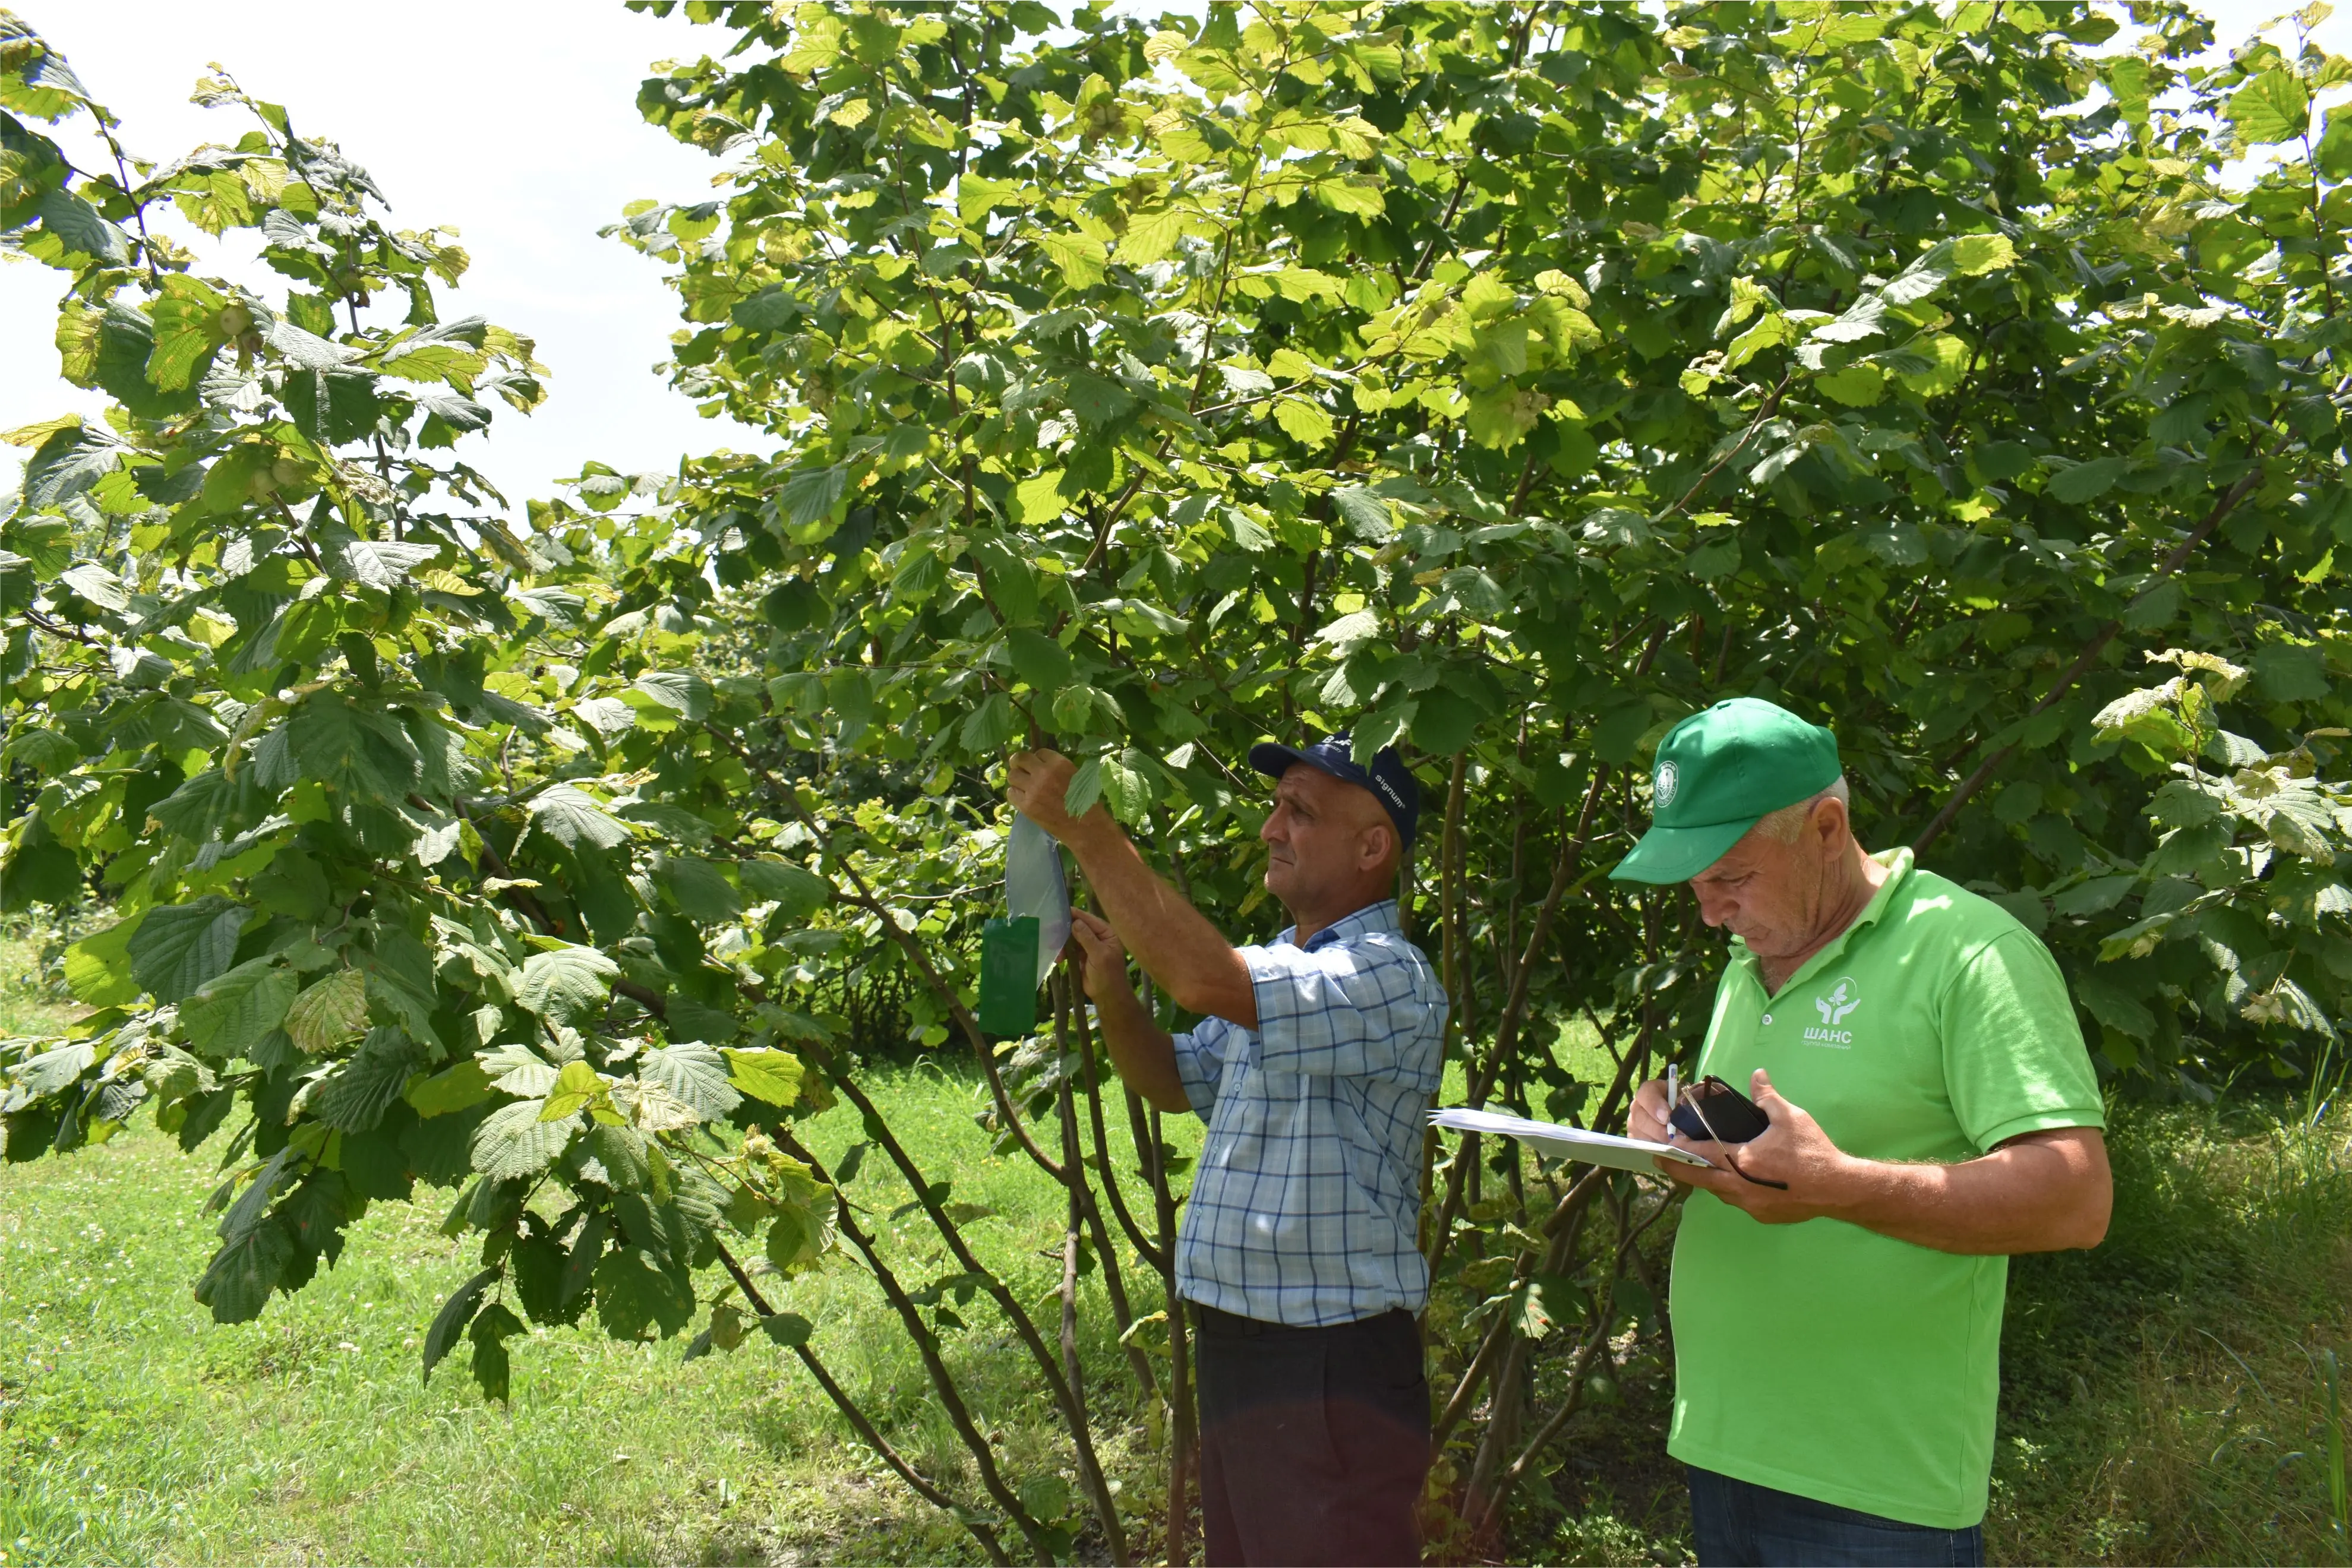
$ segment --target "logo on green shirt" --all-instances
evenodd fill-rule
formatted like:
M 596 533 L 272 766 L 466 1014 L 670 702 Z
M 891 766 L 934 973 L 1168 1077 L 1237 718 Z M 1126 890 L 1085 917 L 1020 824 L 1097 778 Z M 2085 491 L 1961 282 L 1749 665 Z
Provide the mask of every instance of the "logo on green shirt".
M 1807 1027 L 1803 1038 L 1809 1042 L 1843 1047 L 1853 1044 L 1853 1031 L 1837 1027 L 1860 1005 L 1858 991 L 1851 977 L 1839 978 L 1826 995 L 1816 997 L 1813 1003 L 1822 1020 L 1819 1026 Z

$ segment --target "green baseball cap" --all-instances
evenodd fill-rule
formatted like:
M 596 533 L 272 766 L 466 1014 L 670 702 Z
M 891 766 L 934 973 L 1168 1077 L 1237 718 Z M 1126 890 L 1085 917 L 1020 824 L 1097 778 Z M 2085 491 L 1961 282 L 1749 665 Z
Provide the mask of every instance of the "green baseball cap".
M 1721 701 L 1680 721 L 1659 746 L 1654 770 L 1652 825 L 1630 854 L 1610 873 L 1611 879 L 1668 883 L 1695 878 L 1722 856 L 1766 813 L 1806 800 L 1832 784 L 1842 775 L 1836 742 L 1830 729 L 1811 724 L 1768 700 L 1742 697 Z

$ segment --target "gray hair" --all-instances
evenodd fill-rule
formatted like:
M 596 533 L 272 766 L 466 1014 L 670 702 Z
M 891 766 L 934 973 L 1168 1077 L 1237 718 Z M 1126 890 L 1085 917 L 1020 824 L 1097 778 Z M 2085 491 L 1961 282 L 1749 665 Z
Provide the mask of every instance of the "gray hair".
M 1823 800 L 1834 799 L 1843 804 L 1850 804 L 1852 789 L 1842 775 L 1829 786 L 1807 799 L 1767 813 L 1755 823 L 1755 831 L 1778 842 L 1790 843 L 1796 841 L 1815 807 Z

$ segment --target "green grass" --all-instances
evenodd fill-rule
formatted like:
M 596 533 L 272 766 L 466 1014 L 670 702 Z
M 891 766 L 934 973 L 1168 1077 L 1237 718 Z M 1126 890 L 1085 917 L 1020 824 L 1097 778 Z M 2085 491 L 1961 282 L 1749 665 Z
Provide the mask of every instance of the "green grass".
M 684 1364 L 683 1342 L 617 1346 L 593 1331 L 538 1331 L 516 1347 L 513 1407 L 484 1406 L 457 1364 L 420 1382 L 416 1342 L 438 1302 L 475 1266 L 472 1253 L 437 1234 L 438 1205 L 379 1205 L 353 1228 L 341 1264 L 252 1324 L 216 1327 L 188 1293 L 213 1239 L 200 1207 L 214 1173 L 143 1126 L 74 1156 L 0 1168 L 0 1564 L 218 1561 L 738 1563 L 972 1561 L 961 1530 L 915 1500 L 866 1452 L 795 1361 L 756 1337 L 737 1352 Z M 2125 1115 L 2114 1135 L 2119 1199 L 2112 1239 L 2098 1253 L 2021 1260 L 2014 1270 L 1990 1542 L 1999 1561 L 2336 1561 L 2326 1522 L 2321 1393 L 2310 1354 L 2352 1350 L 2352 1115 L 2342 1109 L 2307 1137 L 2257 1110 L 2173 1109 Z M 1640 1564 L 1675 1559 L 1688 1544 L 1678 1477 L 1659 1439 L 1672 1387 L 1663 1361 L 1637 1356 L 1622 1371 L 1620 1397 L 1577 1418 L 1524 1545 L 1533 1559 Z M 912 1147 L 967 1200 L 997 1211 L 974 1226 L 974 1243 L 1051 1324 L 1059 1207 L 1031 1170 L 989 1152 L 977 1082 L 932 1067 L 882 1071 L 869 1080 Z M 870 1281 L 845 1261 L 782 1286 L 779 1303 L 816 1322 L 816 1344 L 842 1380 L 919 1463 L 971 1490 L 964 1462 L 910 1350 Z M 1063 1466 L 1063 1448 L 1026 1356 L 982 1309 L 946 1350 L 1020 1476 Z M 1106 1456 L 1148 1552 L 1163 1474 L 1097 1309 L 1083 1351 L 1115 1432 Z M 21 941 L 0 940 L 0 1029 L 46 1030 L 67 1016 Z M 877 1224 L 908 1196 L 885 1161 L 869 1156 L 852 1194 Z M 860 1135 L 845 1107 L 813 1121 L 806 1137 L 830 1161 Z M 915 1228 L 891 1240 L 910 1283 L 947 1270 Z M 1593 1077 L 1592 1042 L 1564 1033 L 1562 1064 Z M 1141 1311 L 1159 1306 L 1150 1281 L 1129 1275 Z
M 134 1127 L 100 1148 L 0 1170 L 0 1562 L 17 1564 L 196 1561 L 752 1563 L 788 1560 L 934 1563 L 977 1555 L 961 1528 L 918 1501 L 866 1451 L 795 1360 L 756 1336 L 736 1353 L 683 1363 L 683 1343 L 616 1345 L 592 1330 L 537 1330 L 515 1347 L 512 1409 L 483 1404 L 455 1357 L 425 1385 L 418 1375 L 418 1337 L 443 1298 L 477 1266 L 471 1253 L 438 1234 L 436 1205 L 378 1205 L 352 1229 L 341 1263 L 249 1325 L 215 1326 L 188 1291 L 210 1249 L 211 1159 L 188 1157 L 150 1127 Z M 1060 1210 L 1033 1174 L 993 1154 L 973 1118 L 983 1092 L 933 1068 L 884 1072 L 873 1080 L 903 1138 L 966 1200 L 998 1211 L 972 1226 L 974 1246 L 1054 1327 Z M 767 1281 L 773 1300 L 817 1323 L 816 1344 L 843 1382 L 918 1463 L 977 1492 L 914 1354 L 869 1280 L 845 1263 L 790 1282 Z M 1055 1470 L 1064 1452 L 1027 1356 L 984 1309 L 946 1347 L 976 1410 L 994 1426 L 1015 1477 Z M 1160 1503 L 1160 1458 L 1131 1422 L 1104 1454 L 1140 1532 Z M 1120 1413 L 1124 1375 L 1097 1298 L 1082 1346 L 1098 1407 Z M 851 1190 L 878 1225 L 909 1193 L 877 1154 Z M 814 1120 L 803 1135 L 829 1162 L 859 1136 L 856 1115 L 844 1106 Z M 893 1241 L 909 1285 L 952 1269 L 908 1229 Z M 1157 1309 L 1156 1281 L 1129 1275 L 1141 1311 Z
M 0 922 L 0 1036 L 54 1033 L 79 1009 L 72 1005 L 63 987 L 61 964 L 64 937 L 18 917 Z
M 2009 1560 L 2033 1561 L 2352 1563 L 2328 1518 L 2325 1392 L 2316 1356 L 2332 1348 L 2340 1363 L 2352 1349 L 2352 1114 L 2340 1103 L 2318 1127 L 2302 1127 L 2299 1105 L 2284 1114 L 2181 1108 L 2126 1113 L 2113 1134 L 2118 1203 L 2108 1242 L 2096 1251 L 2020 1260 L 2014 1266 L 2004 1357 L 2004 1410 L 1990 1534 Z

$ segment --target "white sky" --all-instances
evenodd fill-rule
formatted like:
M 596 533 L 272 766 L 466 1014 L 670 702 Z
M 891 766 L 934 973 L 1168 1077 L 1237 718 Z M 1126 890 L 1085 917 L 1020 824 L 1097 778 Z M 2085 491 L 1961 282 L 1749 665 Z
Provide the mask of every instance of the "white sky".
M 707 421 L 651 371 L 680 322 L 660 264 L 596 235 L 632 199 L 704 200 L 719 162 L 642 121 L 633 100 L 650 61 L 695 57 L 732 38 L 719 29 L 625 11 L 619 5 L 520 0 L 404 0 L 395 10 L 276 0 L 9 0 L 22 17 L 64 52 L 92 96 L 116 112 L 129 151 L 162 161 L 207 141 L 231 144 L 255 124 L 242 109 L 202 110 L 185 100 L 209 61 L 221 60 L 255 97 L 286 105 L 296 132 L 331 138 L 377 180 L 397 227 L 457 226 L 473 264 L 457 290 L 434 285 L 444 319 L 476 313 L 536 339 L 551 397 L 529 418 L 499 402 L 490 432 L 461 440 L 455 453 L 490 474 L 517 508 L 593 457 L 625 472 L 673 469 L 682 452 L 768 449 L 765 434 L 728 421 Z M 103 402 L 58 378 L 52 333 L 62 274 L 24 260 L 0 267 L 0 430 Z M 252 263 L 257 245 L 216 244 L 173 214 L 157 225 L 199 250 L 198 271 L 286 282 Z M 0 491 L 13 487 L 26 453 L 0 447 Z
M 476 313 L 535 338 L 550 375 L 551 400 L 528 419 L 501 405 L 488 438 L 467 437 L 457 450 L 501 486 L 517 507 L 593 457 L 625 472 L 673 469 L 682 452 L 767 449 L 764 434 L 728 421 L 706 421 L 652 373 L 680 321 L 659 264 L 595 235 L 632 199 L 702 200 L 719 162 L 642 122 L 633 106 L 636 86 L 656 58 L 697 57 L 732 35 L 581 0 L 404 0 L 395 14 L 303 0 L 10 0 L 26 20 L 66 54 L 92 94 L 119 115 L 131 152 L 163 161 L 206 141 L 231 143 L 251 126 L 241 111 L 198 110 L 185 99 L 209 61 L 221 60 L 256 97 L 286 104 L 297 131 L 335 139 L 386 191 L 397 227 L 457 226 L 474 264 L 460 289 L 439 291 L 444 319 Z M 101 404 L 58 377 L 51 335 L 60 273 L 21 260 L 0 267 L 0 430 Z M 199 249 L 201 272 L 252 277 L 254 245 L 215 246 L 176 217 L 162 226 Z M 2278 0 L 2207 0 L 2224 48 L 2278 15 Z M 2352 9 L 2322 24 L 2319 40 L 2336 53 L 2352 53 Z M 24 453 L 0 447 L 0 492 L 13 488 Z M 1170 0 L 1131 0 L 1119 10 L 1156 15 Z

